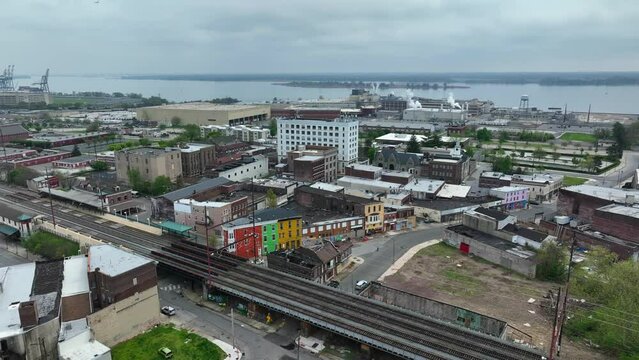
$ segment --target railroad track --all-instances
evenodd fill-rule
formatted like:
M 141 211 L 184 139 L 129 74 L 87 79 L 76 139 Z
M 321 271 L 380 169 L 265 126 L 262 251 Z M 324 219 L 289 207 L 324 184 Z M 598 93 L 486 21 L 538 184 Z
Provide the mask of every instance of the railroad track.
M 349 294 L 296 277 L 271 270 L 238 263 L 232 260 L 217 256 L 212 261 L 216 269 L 213 271 L 214 281 L 232 280 L 239 284 L 250 284 L 252 289 L 260 289 L 267 293 L 285 293 L 288 299 L 301 299 L 324 312 L 381 330 L 386 333 L 401 334 L 403 338 L 461 359 L 539 359 L 543 357 L 531 349 L 522 347 L 469 330 L 455 327 L 418 314 L 369 299 Z M 203 272 L 207 271 L 206 265 L 207 261 L 206 254 L 200 246 L 184 243 L 173 245 L 166 250 L 190 259 L 191 265 Z M 220 268 L 219 261 L 226 264 Z

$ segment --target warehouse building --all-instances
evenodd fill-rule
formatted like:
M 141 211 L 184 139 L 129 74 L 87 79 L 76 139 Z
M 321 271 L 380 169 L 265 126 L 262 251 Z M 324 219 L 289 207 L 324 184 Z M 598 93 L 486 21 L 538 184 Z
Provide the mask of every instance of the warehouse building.
M 266 105 L 246 105 L 240 104 L 228 105 L 214 104 L 206 102 L 194 102 L 188 103 L 173 104 L 140 108 L 136 110 L 137 120 L 149 120 L 156 121 L 161 124 L 170 125 L 172 119 L 176 117 L 180 119 L 183 124 L 194 124 L 202 126 L 207 125 L 230 125 L 230 126 L 247 124 L 268 119 L 271 115 L 270 106 Z

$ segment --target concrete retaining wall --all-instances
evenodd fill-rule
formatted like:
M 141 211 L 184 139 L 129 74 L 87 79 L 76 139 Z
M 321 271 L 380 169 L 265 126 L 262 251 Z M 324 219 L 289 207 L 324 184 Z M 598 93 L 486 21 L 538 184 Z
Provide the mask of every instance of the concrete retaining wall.
M 44 222 L 38 222 L 34 227 L 35 229 L 39 229 L 59 236 L 73 241 L 79 244 L 82 252 L 86 253 L 88 247 L 95 245 L 103 245 L 103 242 L 90 236 L 85 235 L 59 225 L 54 226 L 51 222 L 42 221 Z
M 467 243 L 470 247 L 470 253 L 477 256 L 508 269 L 516 272 L 530 278 L 534 278 L 536 274 L 536 263 L 530 259 L 525 259 L 494 247 L 482 242 L 447 229 L 444 229 L 444 242 L 459 249 L 461 243 Z
M 366 296 L 382 302 L 426 315 L 430 317 L 471 329 L 496 337 L 503 338 L 505 334 L 507 323 L 497 319 L 476 313 L 466 309 L 451 305 L 385 286 L 378 282 L 372 282 L 366 292 Z
M 87 317 L 88 322 L 97 340 L 107 346 L 111 347 L 136 335 L 156 324 L 160 322 L 160 305 L 157 288 L 155 285 L 151 288 L 113 304 L 92 314 Z
M 100 216 L 107 220 L 117 223 L 143 231 L 156 235 L 162 235 L 162 229 L 139 222 L 130 220 L 124 218 L 109 214 L 104 214 Z

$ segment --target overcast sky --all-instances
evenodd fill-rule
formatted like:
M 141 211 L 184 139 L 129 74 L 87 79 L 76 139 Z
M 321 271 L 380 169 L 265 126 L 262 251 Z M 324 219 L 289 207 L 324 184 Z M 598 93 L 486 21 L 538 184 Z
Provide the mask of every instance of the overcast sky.
M 15 63 L 17 73 L 41 74 L 48 66 L 57 74 L 107 73 L 147 74 L 152 73 L 266 73 L 315 72 L 453 72 L 500 71 L 639 71 L 639 1 L 535 0 L 518 1 L 382 0 L 224 0 L 100 0 L 98 4 L 93 0 L 0 0 L 0 68 Z

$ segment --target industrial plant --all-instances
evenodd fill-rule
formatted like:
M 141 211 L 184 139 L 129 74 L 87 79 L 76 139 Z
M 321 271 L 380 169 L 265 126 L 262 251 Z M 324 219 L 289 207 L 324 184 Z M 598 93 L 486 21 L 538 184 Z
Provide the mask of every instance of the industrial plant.
M 14 80 L 14 73 L 15 65 L 9 65 L 0 75 L 0 106 L 16 106 L 22 104 L 44 103 L 48 105 L 51 103 L 51 97 L 48 84 L 49 70 L 48 68 L 42 77 L 39 82 L 32 83 L 30 86 L 19 86 L 17 90 L 15 89 Z

